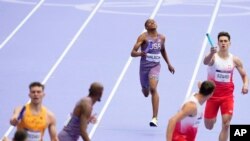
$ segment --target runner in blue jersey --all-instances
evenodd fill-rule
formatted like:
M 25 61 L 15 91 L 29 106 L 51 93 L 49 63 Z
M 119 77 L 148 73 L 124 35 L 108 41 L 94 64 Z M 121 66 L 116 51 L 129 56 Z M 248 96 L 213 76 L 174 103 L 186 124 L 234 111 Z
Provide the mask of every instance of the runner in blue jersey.
M 149 92 L 152 96 L 152 103 L 153 115 L 152 119 L 150 123 L 150 126 L 157 126 L 157 120 L 159 104 L 159 96 L 157 91 L 157 87 L 161 65 L 160 66 L 161 55 L 167 64 L 169 71 L 174 74 L 175 70 L 173 66 L 171 64 L 168 58 L 168 56 L 165 47 L 165 36 L 162 35 L 157 32 L 157 25 L 154 19 L 148 19 L 145 23 L 145 28 L 147 31 L 141 34 L 138 38 L 132 50 L 131 55 L 133 57 L 141 57 L 140 66 L 140 79 L 143 95 L 148 98 Z M 140 47 L 140 52 L 139 50 Z

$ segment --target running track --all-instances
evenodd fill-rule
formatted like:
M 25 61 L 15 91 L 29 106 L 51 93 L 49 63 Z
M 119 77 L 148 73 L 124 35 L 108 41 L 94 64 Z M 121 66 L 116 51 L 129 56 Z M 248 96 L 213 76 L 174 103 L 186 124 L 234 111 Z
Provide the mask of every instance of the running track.
M 232 36 L 231 52 L 241 58 L 248 73 L 250 69 L 249 56 L 250 49 L 247 44 L 250 36 L 249 28 L 250 0 L 225 0 L 220 2 L 218 11 L 213 22 L 211 22 L 218 1 L 208 0 L 201 1 L 197 0 L 167 0 L 163 1 L 145 0 L 104 1 L 92 0 L 81 1 L 51 0 L 42 1 L 36 0 L 0 0 L 0 67 L 0 104 L 0 135 L 3 136 L 9 127 L 9 120 L 15 106 L 22 105 L 28 101 L 28 86 L 31 81 L 40 81 L 46 84 L 44 104 L 55 113 L 57 120 L 57 131 L 61 130 L 64 122 L 78 99 L 86 95 L 90 82 L 99 81 L 103 83 L 105 87 L 104 96 L 101 103 L 95 104 L 95 111 L 98 115 L 103 114 L 98 125 L 94 126 L 90 125 L 88 129 L 91 134 L 93 141 L 111 141 L 124 140 L 135 141 L 139 140 L 152 141 L 164 141 L 167 121 L 177 110 L 188 94 L 189 86 L 192 91 L 197 90 L 195 81 L 206 79 L 206 67 L 197 61 L 201 53 L 202 57 L 205 53 L 201 51 L 202 45 L 206 43 L 205 34 L 211 27 L 211 35 L 214 41 L 218 32 L 224 30 L 230 32 Z M 158 23 L 158 31 L 167 37 L 166 46 L 169 57 L 176 70 L 174 75 L 170 74 L 162 60 L 161 76 L 158 88 L 160 95 L 159 127 L 151 128 L 147 125 L 151 118 L 151 107 L 150 98 L 146 99 L 141 95 L 138 74 L 139 58 L 130 60 L 130 52 L 138 36 L 143 30 L 145 20 L 153 14 L 155 9 L 157 13 L 154 17 Z M 232 124 L 250 124 L 249 118 L 250 114 L 247 109 L 250 98 L 240 94 L 242 83 L 240 77 L 236 71 L 234 78 L 235 84 L 235 112 Z M 201 123 L 197 137 L 197 141 L 206 141 L 217 140 L 220 128 L 220 116 L 214 130 L 208 132 Z M 94 13 L 95 4 L 101 5 Z M 206 54 L 209 49 L 208 43 L 205 49 Z M 162 3 L 158 10 L 157 2 Z M 49 140 L 47 134 L 44 140 Z M 194 77 L 194 84 L 190 81 Z M 193 70 L 198 67 L 197 73 Z

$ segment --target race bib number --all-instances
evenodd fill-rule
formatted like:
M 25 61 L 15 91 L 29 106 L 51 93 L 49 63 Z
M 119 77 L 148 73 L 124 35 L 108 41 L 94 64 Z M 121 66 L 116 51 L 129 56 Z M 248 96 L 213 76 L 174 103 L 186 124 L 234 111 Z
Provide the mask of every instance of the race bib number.
M 231 74 L 232 73 L 222 72 L 215 72 L 215 80 L 219 82 L 230 82 Z
M 40 132 L 28 131 L 27 130 L 28 140 L 29 141 L 41 141 L 41 133 Z
M 161 59 L 160 54 L 153 54 L 147 53 L 146 60 L 152 62 L 160 62 L 160 57 Z

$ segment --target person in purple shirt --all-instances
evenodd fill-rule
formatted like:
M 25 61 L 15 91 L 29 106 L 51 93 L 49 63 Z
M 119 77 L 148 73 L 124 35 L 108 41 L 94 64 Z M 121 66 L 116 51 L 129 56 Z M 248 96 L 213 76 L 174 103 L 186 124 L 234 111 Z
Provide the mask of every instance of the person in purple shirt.
M 145 26 L 146 32 L 143 32 L 138 38 L 132 50 L 131 55 L 133 57 L 141 57 L 140 64 L 140 79 L 142 90 L 143 95 L 148 98 L 149 92 L 152 96 L 152 103 L 153 115 L 152 119 L 150 123 L 150 126 L 158 126 L 157 120 L 159 104 L 159 95 L 157 90 L 157 86 L 159 78 L 160 69 L 161 67 L 160 63 L 161 57 L 161 55 L 167 64 L 169 70 L 173 75 L 175 71 L 175 70 L 173 66 L 171 64 L 168 58 L 168 56 L 165 47 L 165 36 L 157 32 L 157 25 L 154 19 L 147 19 L 145 23 Z M 140 47 L 140 51 L 138 51 L 139 49 Z
M 88 123 L 94 123 L 96 122 L 96 118 L 94 114 L 93 116 L 92 113 L 93 106 L 97 101 L 101 101 L 101 99 L 103 91 L 104 88 L 103 88 L 102 84 L 98 83 L 99 82 L 96 82 L 92 83 L 89 89 L 89 95 L 79 100 L 74 108 L 73 112 L 70 117 L 68 121 L 66 123 L 62 131 L 58 134 L 59 141 L 77 141 L 81 135 L 81 137 L 83 140 L 84 141 L 90 141 L 90 139 L 88 135 L 87 130 Z

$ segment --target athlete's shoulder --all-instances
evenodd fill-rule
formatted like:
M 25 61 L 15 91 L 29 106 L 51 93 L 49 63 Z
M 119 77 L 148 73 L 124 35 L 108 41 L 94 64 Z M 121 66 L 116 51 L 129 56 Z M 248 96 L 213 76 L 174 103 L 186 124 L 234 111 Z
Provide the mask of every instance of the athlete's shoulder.
M 140 37 L 145 38 L 147 38 L 148 34 L 147 32 L 142 32 L 144 33 L 140 34 Z
M 158 36 L 163 39 L 167 38 L 166 37 L 166 36 L 160 33 L 158 33 Z
M 141 34 L 138 36 L 137 42 L 138 41 L 143 41 L 147 39 L 147 33 L 145 32 Z
M 161 39 L 164 43 L 166 39 L 165 35 L 158 33 L 158 35 L 159 39 Z
M 233 61 L 236 66 L 241 66 L 242 64 L 242 63 L 241 59 L 237 56 L 234 55 L 233 57 Z
M 183 110 L 189 112 L 191 114 L 193 114 L 196 110 L 197 109 L 196 104 L 193 100 L 187 100 L 189 101 L 185 102 L 182 108 Z
M 231 54 L 230 54 L 234 61 L 237 60 L 235 61 L 240 61 L 240 58 L 238 56 Z
M 50 124 L 54 124 L 56 120 L 56 118 L 53 112 L 47 109 L 46 111 L 47 117 L 47 122 L 50 126 Z
M 84 109 L 84 110 L 88 109 L 92 107 L 92 101 L 90 97 L 85 97 L 81 99 L 77 105 L 79 106 L 77 107 L 80 107 Z

